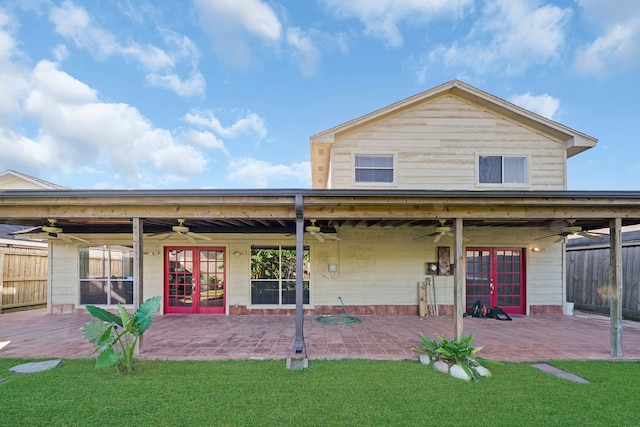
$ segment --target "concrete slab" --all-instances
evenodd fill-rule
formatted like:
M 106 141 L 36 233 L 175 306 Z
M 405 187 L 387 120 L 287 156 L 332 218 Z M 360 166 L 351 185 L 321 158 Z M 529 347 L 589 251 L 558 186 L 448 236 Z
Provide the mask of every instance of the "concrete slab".
M 576 375 L 569 373 L 558 368 L 552 366 L 545 363 L 540 363 L 536 364 L 529 365 L 534 368 L 538 369 L 543 372 L 577 383 L 588 384 L 588 381 Z
M 33 373 L 46 371 L 58 366 L 62 363 L 62 359 L 54 359 L 52 360 L 34 362 L 17 365 L 9 369 L 10 372 L 15 373 Z

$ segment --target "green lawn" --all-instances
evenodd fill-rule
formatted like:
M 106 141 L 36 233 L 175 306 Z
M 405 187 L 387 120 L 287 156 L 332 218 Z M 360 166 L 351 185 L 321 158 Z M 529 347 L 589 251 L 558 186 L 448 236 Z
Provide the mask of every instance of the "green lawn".
M 219 425 L 230 426 L 467 426 L 619 426 L 638 425 L 640 362 L 553 362 L 555 366 L 586 378 L 591 384 L 577 384 L 543 373 L 525 364 L 489 365 L 494 377 L 470 384 L 436 372 L 414 361 L 391 362 L 360 360 L 330 361 L 311 361 L 308 370 L 292 372 L 286 369 L 284 361 L 137 362 L 137 368 L 132 374 L 118 375 L 110 368 L 95 370 L 92 360 L 65 360 L 61 366 L 50 371 L 36 374 L 11 374 L 7 369 L 26 360 L 0 359 L 0 426 L 103 426 L 181 426 Z

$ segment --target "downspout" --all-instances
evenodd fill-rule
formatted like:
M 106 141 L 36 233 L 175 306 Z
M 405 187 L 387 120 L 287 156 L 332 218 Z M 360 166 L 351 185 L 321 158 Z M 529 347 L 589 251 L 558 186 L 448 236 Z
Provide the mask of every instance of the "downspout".
M 295 194 L 295 201 L 296 223 L 296 303 L 294 349 L 296 355 L 302 355 L 306 358 L 306 352 L 304 340 L 303 325 L 303 300 L 304 296 L 303 289 L 304 284 L 303 280 L 304 276 L 304 225 L 303 202 L 303 198 L 301 194 Z

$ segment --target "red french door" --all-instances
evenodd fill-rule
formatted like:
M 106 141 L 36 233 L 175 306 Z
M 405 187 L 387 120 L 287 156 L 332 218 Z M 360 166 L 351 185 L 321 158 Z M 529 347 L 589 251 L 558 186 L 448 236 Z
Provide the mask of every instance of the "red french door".
M 225 313 L 226 301 L 226 260 L 225 249 L 220 247 L 165 247 L 165 271 L 164 275 L 165 289 L 165 313 L 170 314 L 175 313 L 198 314 L 220 314 Z
M 479 301 L 488 308 L 499 307 L 509 314 L 526 314 L 525 287 L 525 268 L 524 249 L 520 248 L 466 248 L 466 305 L 468 310 L 472 307 L 475 301 Z

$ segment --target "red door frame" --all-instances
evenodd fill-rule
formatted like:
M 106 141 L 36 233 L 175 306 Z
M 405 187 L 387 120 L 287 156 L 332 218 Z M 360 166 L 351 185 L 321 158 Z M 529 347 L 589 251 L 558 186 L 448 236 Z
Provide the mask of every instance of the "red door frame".
M 225 314 L 226 310 L 227 283 L 226 278 L 227 261 L 226 248 L 215 246 L 198 247 L 192 246 L 166 246 L 164 250 L 164 314 Z M 214 252 L 221 253 L 223 259 L 203 260 L 201 256 L 208 252 Z M 170 259 L 170 251 L 178 251 L 176 262 Z M 201 283 L 203 277 L 207 280 L 206 284 Z M 181 258 L 179 252 L 184 253 Z M 186 256 L 190 254 L 191 260 Z M 213 271 L 209 269 L 213 266 Z M 194 304 L 194 300 L 199 302 Z
M 509 314 L 526 314 L 526 249 L 517 247 L 467 247 L 466 252 L 466 302 L 468 311 L 475 301 L 479 300 L 490 308 L 498 306 Z M 498 253 L 503 252 L 517 251 L 520 256 L 517 267 L 511 270 L 507 267 L 510 263 L 503 259 L 503 269 L 498 268 Z M 468 259 L 469 252 L 488 253 L 488 270 L 482 261 L 474 262 Z M 511 261 L 511 266 L 515 267 L 515 263 Z

